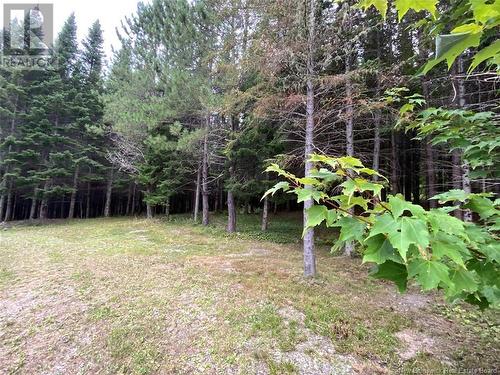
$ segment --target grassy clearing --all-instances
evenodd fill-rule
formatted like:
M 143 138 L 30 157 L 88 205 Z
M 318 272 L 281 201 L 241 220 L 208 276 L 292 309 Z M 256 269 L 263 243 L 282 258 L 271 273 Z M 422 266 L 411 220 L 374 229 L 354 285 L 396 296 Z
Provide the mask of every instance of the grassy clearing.
M 58 222 L 42 226 L 16 227 L 0 232 L 0 374 L 62 373 L 67 374 L 220 374 L 299 374 L 398 373 L 421 370 L 425 373 L 448 370 L 453 366 L 461 368 L 499 368 L 498 320 L 493 313 L 482 314 L 468 307 L 444 305 L 438 296 L 413 293 L 400 297 L 392 286 L 367 278 L 367 268 L 358 261 L 335 257 L 320 247 L 318 260 L 320 275 L 316 281 L 306 281 L 301 276 L 301 254 L 297 239 L 300 234 L 300 219 L 290 216 L 272 220 L 269 234 L 260 235 L 257 215 L 249 215 L 239 219 L 240 234 L 224 234 L 223 218 L 215 217 L 210 228 L 189 225 L 185 218 L 179 217 L 168 223 L 160 220 L 119 219 Z M 331 234 L 319 232 L 319 236 L 325 243 Z

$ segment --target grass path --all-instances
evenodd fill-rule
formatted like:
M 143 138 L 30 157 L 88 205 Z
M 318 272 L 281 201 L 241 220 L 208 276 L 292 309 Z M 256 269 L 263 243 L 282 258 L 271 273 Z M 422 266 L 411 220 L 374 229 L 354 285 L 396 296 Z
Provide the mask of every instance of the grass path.
M 301 254 L 298 246 L 252 239 L 248 236 L 224 236 L 217 230 L 189 226 L 184 223 L 168 223 L 135 219 L 101 219 L 25 227 L 14 227 L 0 232 L 0 374 L 299 374 L 402 373 L 417 369 L 424 373 L 449 369 L 452 365 L 461 368 L 498 368 L 500 355 L 498 336 L 498 323 L 491 312 L 485 315 L 464 307 L 445 307 L 437 297 L 415 293 L 399 296 L 392 286 L 367 278 L 367 268 L 358 261 L 335 257 L 320 251 L 319 262 L 320 277 L 312 283 L 301 278 Z

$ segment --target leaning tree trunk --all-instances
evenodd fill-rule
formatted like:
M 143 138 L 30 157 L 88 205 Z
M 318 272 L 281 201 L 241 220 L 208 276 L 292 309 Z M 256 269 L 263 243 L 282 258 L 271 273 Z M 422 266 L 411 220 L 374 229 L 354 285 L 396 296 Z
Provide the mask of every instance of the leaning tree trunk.
M 106 217 L 110 217 L 111 207 L 112 192 L 113 182 L 113 169 L 111 168 L 109 172 L 107 184 L 106 194 L 106 198 L 104 212 L 104 216 Z
M 199 210 L 200 200 L 201 180 L 201 176 L 202 166 L 198 165 L 197 175 L 195 193 L 195 200 L 193 217 L 195 222 L 199 221 L 198 220 Z
M 202 174 L 202 224 L 206 227 L 209 223 L 209 203 L 208 180 L 208 134 L 210 119 L 207 115 L 206 122 L 206 133 L 204 137 L 203 146 Z
M 76 166 L 74 173 L 73 180 L 72 192 L 71 193 L 69 211 L 68 215 L 68 219 L 72 219 L 74 218 L 75 208 L 76 199 L 78 187 L 79 167 L 80 166 Z
M 315 43 L 315 25 L 316 21 L 315 17 L 316 5 L 316 0 L 309 0 L 308 21 L 308 38 L 307 42 L 308 46 L 307 57 L 306 107 L 305 151 L 304 155 L 305 165 L 305 176 L 308 177 L 313 169 L 313 164 L 309 160 L 310 156 L 314 151 L 314 81 L 314 65 Z M 314 277 L 316 274 L 316 262 L 314 248 L 314 229 L 311 228 L 305 231 L 303 238 L 304 277 Z M 304 202 L 303 217 L 303 223 L 305 229 L 308 224 L 308 211 L 313 205 L 313 199 L 309 199 Z M 304 189 L 311 189 L 311 185 L 306 185 Z

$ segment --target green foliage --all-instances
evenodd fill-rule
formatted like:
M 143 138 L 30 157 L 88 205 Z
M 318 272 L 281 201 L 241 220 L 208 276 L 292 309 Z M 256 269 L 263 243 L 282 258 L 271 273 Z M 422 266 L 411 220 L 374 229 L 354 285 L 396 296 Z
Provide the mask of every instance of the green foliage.
M 423 290 L 443 289 L 449 301 L 462 300 L 485 307 L 500 307 L 500 286 L 498 278 L 500 251 L 498 244 L 498 222 L 500 218 L 499 200 L 494 201 L 489 194 L 470 194 L 456 190 L 433 197 L 443 204 L 456 204 L 452 209 L 468 209 L 478 216 L 478 223 L 465 223 L 450 215 L 450 206 L 428 210 L 406 201 L 402 195 L 389 195 L 385 201 L 381 197 L 382 184 L 371 182 L 368 178 L 376 172 L 366 168 L 359 160 L 352 157 L 344 158 L 335 158 L 322 155 L 311 155 L 310 160 L 316 163 L 316 167 L 327 168 L 333 174 L 342 177 L 343 181 L 335 187 L 320 177 L 307 180 L 307 190 L 304 181 L 274 165 L 267 169 L 289 179 L 288 184 L 278 183 L 272 191 L 286 189 L 297 195 L 298 202 L 305 196 L 314 198 L 317 204 L 310 208 L 306 228 L 315 227 L 325 223 L 329 227 L 340 227 L 340 236 L 332 249 L 337 249 L 351 241 L 357 241 L 364 262 L 375 263 L 371 276 L 393 281 L 400 291 L 404 291 L 410 279 L 420 285 Z M 357 199 L 356 210 L 350 210 L 352 199 Z
M 442 11 L 437 11 L 438 0 L 421 0 L 417 1 L 405 0 L 394 0 L 394 6 L 398 13 L 399 22 L 405 16 L 410 9 L 417 12 L 426 11 L 432 15 L 432 20 L 417 23 L 417 28 L 425 24 L 430 27 L 430 31 L 436 36 L 436 48 L 435 57 L 427 63 L 423 69 L 424 74 L 443 61 L 446 61 L 449 69 L 458 56 L 468 49 L 474 47 L 482 47 L 475 55 L 469 67 L 469 72 L 473 71 L 483 62 L 487 61 L 492 65 L 500 66 L 500 45 L 496 29 L 500 24 L 500 0 L 470 0 L 453 2 Z M 358 4 L 363 10 L 372 6 L 376 8 L 385 20 L 389 2 L 385 0 L 361 0 Z M 443 30 L 450 29 L 451 24 L 451 34 L 442 34 Z
M 491 112 L 475 112 L 459 109 L 430 108 L 420 112 L 410 123 L 407 128 L 411 130 L 417 130 L 419 138 L 431 137 L 433 145 L 446 145 L 451 151 L 457 149 L 461 151 L 463 159 L 467 162 L 472 170 L 470 178 L 500 178 L 500 129 L 495 121 L 495 114 Z

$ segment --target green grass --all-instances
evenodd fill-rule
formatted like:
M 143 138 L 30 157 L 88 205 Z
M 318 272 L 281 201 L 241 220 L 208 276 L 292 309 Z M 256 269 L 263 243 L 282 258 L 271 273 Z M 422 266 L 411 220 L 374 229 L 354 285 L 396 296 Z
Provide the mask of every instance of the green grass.
M 75 220 L 67 223 L 58 221 L 47 225 L 15 227 L 1 233 L 0 271 L 1 301 L 0 329 L 3 343 L 9 350 L 0 352 L 0 360 L 7 373 L 31 374 L 48 373 L 57 365 L 64 373 L 108 373 L 139 374 L 172 373 L 255 373 L 263 366 L 271 374 L 303 373 L 303 363 L 296 362 L 297 354 L 313 360 L 325 360 L 332 364 L 353 362 L 346 355 L 355 356 L 357 364 L 372 373 L 381 366 L 390 373 L 420 369 L 425 372 L 447 370 L 445 360 L 465 369 L 475 366 L 479 360 L 483 368 L 496 368 L 499 354 L 497 317 L 491 312 L 483 313 L 464 307 L 446 307 L 437 296 L 429 296 L 426 307 L 401 306 L 401 296 L 396 295 L 392 286 L 367 277 L 368 269 L 358 261 L 331 256 L 327 248 L 318 248 L 319 277 L 313 281 L 301 278 L 300 217 L 292 214 L 271 218 L 270 231 L 261 235 L 258 215 L 239 216 L 239 233 L 230 235 L 224 232 L 224 216 L 214 216 L 210 228 L 194 225 L 184 217 L 174 217 L 172 221 L 132 219 Z M 440 346 L 404 362 L 398 354 L 399 344 L 397 333 L 405 330 L 432 337 Z M 313 337 L 322 337 L 336 354 L 320 354 L 325 347 L 315 347 Z M 332 234 L 319 231 L 318 235 L 325 244 Z
M 254 214 L 238 215 L 237 220 L 237 234 L 229 234 L 225 232 L 226 220 L 226 215 L 220 214 L 211 216 L 211 221 L 208 227 L 197 226 L 196 229 L 204 233 L 210 234 L 219 237 L 251 239 L 263 241 L 267 241 L 280 244 L 288 244 L 301 242 L 302 228 L 302 218 L 300 212 L 293 212 L 285 214 L 270 215 L 268 230 L 264 232 L 261 231 L 261 214 Z M 336 232 L 321 227 L 316 229 L 316 244 L 323 245 L 331 246 L 335 240 Z M 192 225 L 191 217 L 186 215 L 173 215 L 170 220 L 174 223 L 182 223 Z
M 14 279 L 15 275 L 15 274 L 13 271 L 6 268 L 5 267 L 1 267 L 0 270 L 0 286 L 4 284 L 6 284 L 10 282 Z

